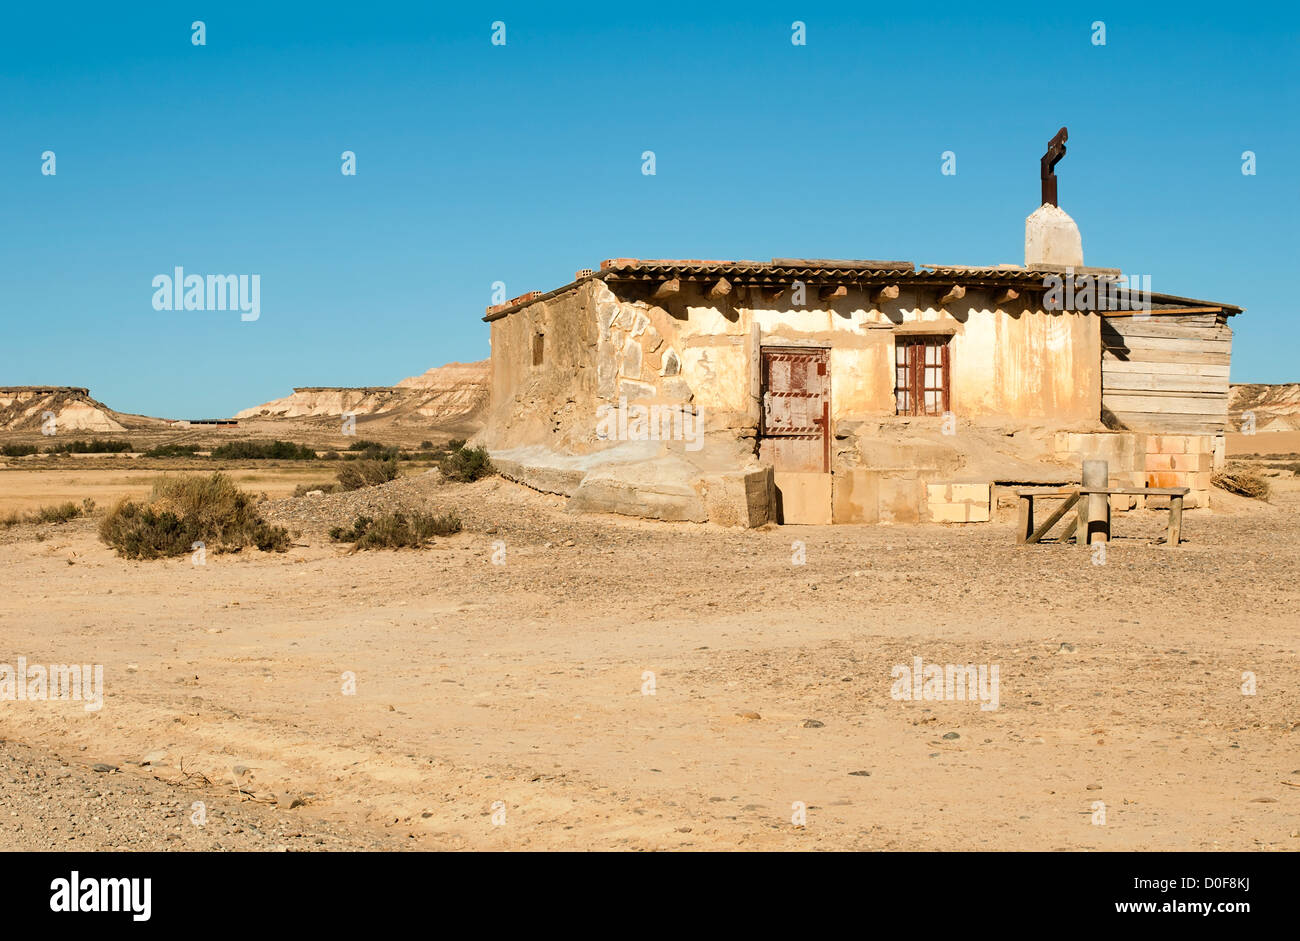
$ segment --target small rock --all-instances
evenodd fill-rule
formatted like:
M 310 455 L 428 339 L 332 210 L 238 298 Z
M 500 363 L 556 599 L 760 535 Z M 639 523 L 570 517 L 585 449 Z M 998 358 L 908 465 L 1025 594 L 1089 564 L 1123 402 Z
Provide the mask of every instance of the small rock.
M 117 766 L 112 765 L 105 763 L 97 763 L 92 766 L 92 770 L 101 773 L 110 773 L 118 770 Z
M 737 713 L 738 717 L 749 720 L 757 720 L 761 719 L 761 715 L 759 713 L 750 711 L 751 712 L 741 712 Z
M 284 810 L 292 809 L 303 805 L 303 800 L 297 795 L 291 792 L 283 792 L 277 798 L 277 808 Z
M 814 719 L 805 719 L 802 725 L 805 728 L 820 728 L 824 727 L 824 723 Z
M 870 776 L 872 772 L 865 770 L 859 770 L 848 773 L 852 776 Z
M 941 737 L 946 740 L 955 740 L 960 738 L 959 733 L 954 732 L 950 732 L 945 734 Z
M 166 757 L 167 753 L 163 750 L 153 750 L 148 753 L 141 759 L 140 764 L 143 766 L 147 766 L 160 764 Z
M 1086 790 L 1098 790 L 1102 789 L 1102 785 L 1093 783 L 1086 785 Z

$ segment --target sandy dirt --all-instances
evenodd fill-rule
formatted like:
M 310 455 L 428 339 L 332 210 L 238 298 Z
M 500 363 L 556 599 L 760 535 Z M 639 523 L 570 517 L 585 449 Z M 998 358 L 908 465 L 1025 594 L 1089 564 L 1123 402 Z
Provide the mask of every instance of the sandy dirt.
M 0 606 L 0 663 L 102 663 L 106 693 L 99 712 L 76 702 L 0 702 L 0 757 L 27 745 L 76 771 L 44 801 L 82 807 L 88 788 L 108 777 L 161 819 L 96 844 L 160 849 L 204 846 L 181 813 L 198 781 L 221 814 L 278 814 L 311 838 L 266 837 L 271 846 L 397 845 L 428 849 L 1300 849 L 1300 691 L 1293 670 L 1300 647 L 1300 502 L 1293 484 L 1280 485 L 1271 507 L 1224 496 L 1222 513 L 1188 512 L 1180 549 L 1154 545 L 1165 521 L 1155 512 L 1120 515 L 1103 565 L 1094 550 L 1058 545 L 1015 547 L 1010 522 L 968 527 L 787 527 L 748 531 L 566 515 L 561 502 L 495 478 L 468 485 L 445 485 L 431 474 L 371 490 L 434 509 L 458 509 L 467 529 L 423 551 L 349 553 L 322 534 L 333 519 L 357 506 L 320 497 L 276 502 L 269 516 L 302 530 L 287 555 L 248 553 L 161 562 L 123 562 L 95 539 L 93 520 L 15 530 L 0 545 L 5 587 Z M 926 663 L 999 665 L 999 704 L 895 700 L 891 670 L 920 656 Z M 0 814 L 0 848 L 31 847 L 41 842 L 13 813 Z M 1244 672 L 1257 677 L 1256 695 L 1242 695 Z M 129 788 L 171 787 L 173 800 Z M 1097 801 L 1105 802 L 1106 825 L 1093 824 Z

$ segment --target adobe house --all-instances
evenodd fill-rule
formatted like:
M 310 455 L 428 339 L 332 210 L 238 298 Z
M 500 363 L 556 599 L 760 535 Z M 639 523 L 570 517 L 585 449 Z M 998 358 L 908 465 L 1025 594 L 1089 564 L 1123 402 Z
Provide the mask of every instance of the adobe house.
M 1142 290 L 1150 282 L 1084 265 L 1078 228 L 1056 204 L 1044 170 L 1044 204 L 1026 220 L 1026 264 L 989 266 L 920 265 L 895 261 L 796 259 L 749 261 L 610 259 L 546 294 L 533 292 L 487 310 L 491 334 L 491 402 L 482 440 L 504 475 L 544 491 L 566 494 L 571 509 L 750 526 L 778 522 L 976 522 L 991 519 L 999 485 L 1076 480 L 1081 457 L 1108 457 L 1113 478 L 1125 486 L 1192 486 L 1191 504 L 1208 505 L 1209 475 L 1225 429 L 1232 318 L 1242 308 Z

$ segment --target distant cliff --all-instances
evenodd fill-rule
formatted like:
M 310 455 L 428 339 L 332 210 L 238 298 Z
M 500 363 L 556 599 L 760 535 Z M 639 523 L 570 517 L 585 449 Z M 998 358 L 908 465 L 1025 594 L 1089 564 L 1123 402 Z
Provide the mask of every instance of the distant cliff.
M 1239 384 L 1230 386 L 1228 404 L 1230 430 L 1241 430 L 1247 412 L 1254 414 L 1255 431 L 1300 431 L 1300 383 L 1272 384 Z
M 391 387 L 297 387 L 291 395 L 238 412 L 235 417 L 239 419 L 256 419 L 334 417 L 349 413 L 362 416 L 390 418 L 394 424 L 427 425 L 431 426 L 480 424 L 488 402 L 490 375 L 489 361 L 468 364 L 451 363 L 403 380 Z
M 160 427 L 166 424 L 160 420 L 117 412 L 90 397 L 88 388 L 65 386 L 0 386 L 0 430 L 19 432 L 40 432 L 51 415 L 54 422 L 53 432 L 60 434 L 73 431 L 96 432 L 119 432 L 135 429 Z

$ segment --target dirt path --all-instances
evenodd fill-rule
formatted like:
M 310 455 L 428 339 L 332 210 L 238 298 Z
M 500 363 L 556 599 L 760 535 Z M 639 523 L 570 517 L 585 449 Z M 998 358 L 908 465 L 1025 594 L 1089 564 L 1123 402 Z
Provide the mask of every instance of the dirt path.
M 96 541 L 88 521 L 44 528 L 45 540 L 0 543 L 6 587 L 0 606 L 0 663 L 102 663 L 106 692 L 101 711 L 70 702 L 0 702 L 0 736 L 85 762 L 118 765 L 114 779 L 177 781 L 179 761 L 231 791 L 237 767 L 251 795 L 310 794 L 307 806 L 266 812 L 339 840 L 393 839 L 424 848 L 1300 849 L 1300 694 L 1294 672 L 1300 645 L 1300 511 L 1292 491 L 1278 505 L 1232 515 L 1188 514 L 1180 550 L 1150 545 L 1163 526 L 1157 514 L 1122 516 L 1103 566 L 1086 550 L 1057 546 L 1016 548 L 1010 527 L 788 527 L 759 532 L 567 517 L 555 501 L 494 479 L 463 488 L 403 480 L 407 498 L 462 511 L 467 531 L 423 552 L 345 553 L 318 534 L 327 516 L 286 503 L 285 518 L 309 519 L 301 545 L 284 555 L 209 556 L 207 562 L 124 563 Z M 891 696 L 894 668 L 917 657 L 934 664 L 999 665 L 998 709 L 967 701 L 901 701 Z M 198 845 L 168 838 L 181 797 L 152 805 L 163 824 L 140 827 L 149 848 Z M 85 775 L 43 793 L 47 802 L 83 800 Z M 19 832 L 0 819 L 0 847 L 31 846 L 33 826 Z M 1242 695 L 1243 672 L 1257 676 L 1257 694 Z M 793 826 L 796 801 L 806 808 L 806 827 Z M 1105 803 L 1106 825 L 1093 825 L 1097 800 Z M 791 563 L 802 541 L 806 564 Z

